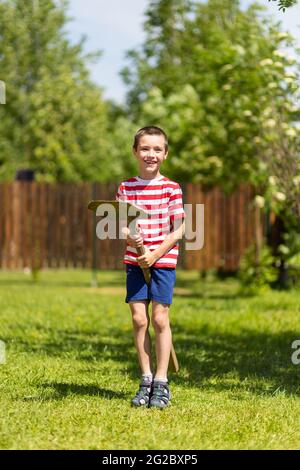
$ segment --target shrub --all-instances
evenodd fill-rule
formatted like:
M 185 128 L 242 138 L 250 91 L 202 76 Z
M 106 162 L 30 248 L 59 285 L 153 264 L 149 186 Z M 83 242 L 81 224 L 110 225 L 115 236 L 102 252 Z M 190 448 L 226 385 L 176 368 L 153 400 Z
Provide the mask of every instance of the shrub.
M 275 258 L 271 255 L 271 250 L 265 243 L 262 247 L 258 255 L 256 251 L 256 245 L 252 244 L 245 252 L 240 262 L 240 268 L 238 273 L 238 277 L 241 283 L 241 291 L 249 295 L 254 295 L 259 293 L 264 290 L 268 289 L 271 284 L 276 281 L 277 275 L 277 270 L 275 266 Z

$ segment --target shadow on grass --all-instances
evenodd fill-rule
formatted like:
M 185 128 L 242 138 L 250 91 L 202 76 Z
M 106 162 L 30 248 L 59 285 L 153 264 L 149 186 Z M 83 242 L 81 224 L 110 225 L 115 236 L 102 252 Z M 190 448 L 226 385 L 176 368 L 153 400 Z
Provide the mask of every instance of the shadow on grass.
M 125 393 L 102 388 L 94 385 L 86 385 L 71 383 L 65 383 L 55 382 L 46 382 L 38 385 L 41 390 L 41 394 L 37 396 L 27 397 L 22 398 L 22 401 L 36 401 L 59 400 L 73 395 L 80 396 L 95 396 L 108 399 L 124 399 L 128 398 L 128 394 Z
M 295 338 L 300 338 L 300 331 L 286 331 L 276 334 L 268 332 L 255 332 L 246 329 L 240 330 L 237 334 L 223 333 L 204 326 L 193 330 L 174 325 L 173 333 L 178 359 L 182 367 L 182 372 L 173 377 L 175 383 L 187 386 L 198 387 L 202 389 L 218 391 L 246 391 L 256 395 L 273 394 L 280 391 L 287 394 L 300 395 L 300 370 L 291 361 L 292 350 L 291 345 Z
M 101 335 L 98 330 L 92 331 L 85 331 L 78 329 L 65 329 L 46 327 L 38 325 L 32 325 L 34 329 L 39 331 L 39 339 L 33 338 L 28 335 L 17 338 L 12 338 L 3 336 L 2 340 L 9 344 L 13 342 L 20 350 L 39 355 L 52 357 L 67 358 L 64 360 L 79 360 L 87 365 L 86 371 L 90 371 L 90 365 L 92 365 L 93 374 L 104 374 L 110 366 L 107 365 L 107 360 L 116 364 L 111 367 L 122 368 L 125 366 L 127 372 L 135 377 L 139 377 L 139 370 L 136 353 L 134 346 L 133 335 L 131 330 L 125 331 L 115 328 L 106 329 L 105 334 Z
M 66 354 L 66 361 L 74 359 L 86 363 L 87 367 L 79 372 L 84 372 L 85 375 L 90 372 L 94 376 L 99 376 L 112 373 L 112 369 L 116 369 L 118 375 L 120 367 L 119 363 L 127 363 L 126 372 L 138 379 L 140 374 L 138 366 L 136 362 L 136 353 L 133 346 L 133 342 L 132 333 L 122 333 L 122 340 L 116 339 L 120 337 L 120 330 L 109 330 L 107 333 L 107 340 L 101 340 L 98 331 L 92 332 L 83 332 L 79 330 L 68 330 L 56 328 L 46 328 L 36 325 L 36 329 L 45 337 L 44 341 L 40 340 L 12 340 L 22 346 L 26 352 L 46 355 L 50 357 L 58 357 L 62 358 Z M 69 383 L 48 381 L 36 385 L 41 389 L 41 393 L 36 396 L 22 398 L 22 401 L 38 401 L 59 400 L 71 395 L 94 396 L 102 397 L 108 399 L 128 399 L 130 395 L 120 391 L 112 390 L 93 385 L 89 385 L 77 383 Z M 116 365 L 108 366 L 106 361 L 116 362 Z M 7 343 L 11 342 L 10 338 L 6 338 Z M 51 338 L 51 341 L 47 341 L 47 337 Z M 131 364 L 136 364 L 134 368 Z
M 119 392 L 108 389 L 101 388 L 97 386 L 89 385 L 80 385 L 71 383 L 62 383 L 51 382 L 47 383 L 43 383 L 42 386 L 46 388 L 50 387 L 54 389 L 56 393 L 56 395 L 62 398 L 73 394 L 80 395 L 99 396 L 110 399 L 116 398 L 121 399 L 125 398 L 127 395 L 123 392 Z
M 292 395 L 300 395 L 300 366 L 293 365 L 291 361 L 292 350 L 291 345 L 296 338 L 300 338 L 300 331 L 286 331 L 276 334 L 242 329 L 234 335 L 205 325 L 200 327 L 190 328 L 178 325 L 172 325 L 174 344 L 181 369 L 180 374 L 170 374 L 171 381 L 184 387 L 198 387 L 202 390 L 246 392 L 256 395 L 273 395 L 279 391 Z M 56 357 L 66 357 L 66 361 L 74 359 L 86 363 L 85 373 L 108 375 L 114 370 L 117 374 L 125 370 L 128 375 L 136 380 L 139 376 L 139 368 L 131 331 L 121 331 L 115 328 L 108 329 L 102 339 L 97 331 L 84 332 L 79 330 L 47 329 L 43 331 L 44 340 L 23 340 L 13 339 L 27 352 L 41 353 Z M 126 396 L 121 392 L 114 392 L 93 386 L 62 383 L 45 383 L 45 387 L 54 387 L 59 398 L 71 393 L 97 395 L 113 398 L 122 398 Z M 9 338 L 4 339 L 9 342 Z

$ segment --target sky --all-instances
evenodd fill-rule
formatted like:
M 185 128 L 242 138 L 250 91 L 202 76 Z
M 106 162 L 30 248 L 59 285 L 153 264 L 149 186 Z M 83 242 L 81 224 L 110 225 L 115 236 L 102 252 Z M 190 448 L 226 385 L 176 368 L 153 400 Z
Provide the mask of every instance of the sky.
M 143 30 L 144 13 L 149 2 L 149 0 L 69 0 L 68 16 L 72 18 L 66 29 L 68 37 L 72 43 L 77 43 L 84 34 L 86 37 L 85 52 L 102 51 L 102 55 L 97 63 L 89 64 L 92 80 L 102 87 L 104 98 L 111 99 L 122 104 L 125 100 L 126 88 L 119 73 L 126 64 L 126 51 L 136 48 L 142 44 L 145 36 Z M 269 14 L 273 15 L 276 20 L 282 21 L 282 29 L 292 33 L 297 39 L 300 45 L 300 3 L 284 12 L 278 10 L 277 2 L 264 0 L 257 0 L 255 2 L 266 6 Z M 241 0 L 241 7 L 245 8 L 254 1 L 251 0 Z

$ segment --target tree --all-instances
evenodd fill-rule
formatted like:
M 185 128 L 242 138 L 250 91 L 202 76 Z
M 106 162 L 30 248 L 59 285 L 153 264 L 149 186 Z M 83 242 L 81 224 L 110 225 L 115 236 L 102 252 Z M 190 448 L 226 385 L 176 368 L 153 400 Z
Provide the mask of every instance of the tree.
M 285 9 L 295 5 L 297 2 L 297 0 L 273 0 L 271 1 L 276 1 L 278 3 L 279 9 L 283 9 L 281 10 L 285 11 Z M 272 0 L 267 0 L 270 1 Z
M 170 137 L 170 155 L 164 168 L 167 175 L 182 181 L 200 182 L 206 185 L 219 185 L 229 193 L 242 182 L 253 182 L 259 196 L 258 201 L 269 206 L 279 215 L 283 214 L 287 225 L 295 227 L 295 205 L 299 199 L 300 176 L 299 153 L 299 95 L 300 73 L 296 45 L 290 34 L 281 31 L 280 25 L 260 16 L 261 7 L 252 4 L 246 11 L 241 11 L 239 0 L 209 0 L 206 4 L 182 0 L 152 0 L 148 9 L 145 26 L 147 36 L 142 49 L 129 52 L 130 66 L 122 72 L 129 89 L 128 98 L 129 111 L 136 122 L 157 124 L 165 128 Z M 286 52 L 287 48 L 295 51 L 295 58 Z
M 138 129 L 138 125 L 130 120 L 126 111 L 123 106 L 116 105 L 114 102 L 110 102 L 108 110 L 108 131 L 110 146 L 110 159 L 112 163 L 110 170 L 110 181 L 120 182 L 122 180 L 132 177 L 138 171 L 137 162 L 132 153 L 133 137 Z
M 171 146 L 170 160 L 166 162 L 166 171 L 172 177 L 188 181 L 197 181 L 207 184 L 218 184 L 229 191 L 243 181 L 250 181 L 259 187 L 266 179 L 265 163 L 262 156 L 266 149 L 261 133 L 261 128 L 273 112 L 282 118 L 287 126 L 294 126 L 296 112 L 291 110 L 297 105 L 297 70 L 293 79 L 288 75 L 290 67 L 297 67 L 296 61 L 283 53 L 281 48 L 295 44 L 289 34 L 280 32 L 280 27 L 260 18 L 261 7 L 251 5 L 246 12 L 240 10 L 238 0 L 209 0 L 206 4 L 181 0 L 151 0 L 145 24 L 147 37 L 141 50 L 129 52 L 131 66 L 122 72 L 129 89 L 128 98 L 129 111 L 134 121 L 156 123 L 165 127 L 170 136 Z M 295 84 L 287 84 L 291 79 Z
M 83 55 L 84 40 L 73 46 L 66 40 L 64 29 L 67 19 L 66 14 L 67 2 L 63 0 L 59 2 L 52 0 L 0 0 L 0 63 L 1 79 L 6 82 L 6 105 L 0 107 L 0 179 L 14 179 L 16 168 L 24 166 L 36 169 L 37 180 L 47 180 L 72 181 L 97 179 L 102 180 L 108 177 L 109 171 L 106 135 L 107 127 L 107 110 L 100 91 L 90 80 L 86 65 L 87 60 L 94 60 L 98 55 Z

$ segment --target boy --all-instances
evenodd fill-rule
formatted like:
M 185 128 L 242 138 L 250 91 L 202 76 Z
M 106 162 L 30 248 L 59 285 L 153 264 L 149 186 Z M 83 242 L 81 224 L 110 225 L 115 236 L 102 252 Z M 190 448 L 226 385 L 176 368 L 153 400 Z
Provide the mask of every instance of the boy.
M 163 408 L 167 406 L 171 397 L 168 382 L 167 373 L 172 341 L 169 320 L 169 307 L 172 302 L 173 291 L 176 275 L 175 271 L 178 254 L 178 241 L 184 235 L 184 212 L 182 202 L 182 193 L 179 185 L 160 174 L 160 166 L 167 157 L 168 153 L 168 143 L 166 134 L 163 130 L 155 126 L 148 126 L 139 130 L 134 137 L 133 153 L 137 159 L 139 168 L 139 175 L 121 183 L 118 190 L 117 200 L 124 200 L 132 203 L 148 212 L 150 218 L 139 221 L 140 233 L 130 237 L 129 229 L 125 229 L 127 244 L 124 259 L 127 276 L 126 282 L 127 292 L 126 301 L 130 306 L 133 325 L 135 346 L 137 350 L 142 376 L 140 387 L 132 402 L 132 406 L 145 406 Z M 151 342 L 149 332 L 149 304 L 152 300 L 152 322 L 155 333 L 157 368 L 155 376 L 153 381 L 151 358 Z M 145 281 L 141 268 L 151 268 L 151 282 L 149 287 Z M 144 244 L 146 251 L 143 256 L 138 256 L 136 248 Z

